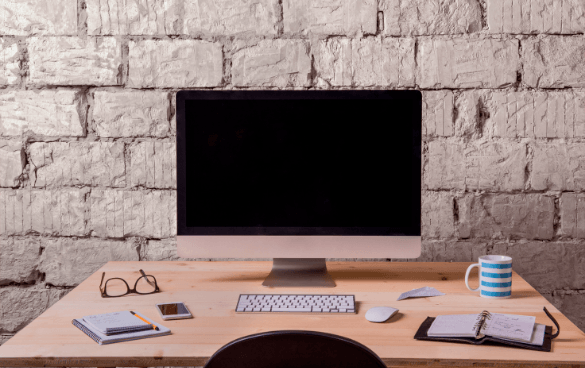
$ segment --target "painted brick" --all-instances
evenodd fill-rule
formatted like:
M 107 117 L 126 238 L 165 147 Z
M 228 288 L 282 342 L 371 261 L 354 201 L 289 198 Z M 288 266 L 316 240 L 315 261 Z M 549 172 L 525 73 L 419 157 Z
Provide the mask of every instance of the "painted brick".
M 0 333 L 7 333 L 16 332 L 23 328 L 56 302 L 67 293 L 67 290 L 49 289 L 40 289 L 31 287 L 25 288 L 10 286 L 0 289 L 0 300 L 3 300 L 0 304 Z
M 550 294 L 545 294 L 545 296 L 550 295 L 549 301 L 574 323 L 581 331 L 585 331 L 585 308 L 583 308 L 585 301 L 585 293 L 581 290 L 557 290 Z
M 176 191 L 139 191 L 93 190 L 89 199 L 91 206 L 90 226 L 94 236 L 116 238 L 131 236 L 139 236 L 156 239 L 167 238 L 176 235 Z
M 424 239 L 439 238 L 449 238 L 454 236 L 456 231 L 454 221 L 454 200 L 452 194 L 447 192 L 441 192 L 425 191 L 422 196 L 421 217 L 421 223 L 422 236 Z
M 0 85 L 12 85 L 20 83 L 20 55 L 17 42 L 13 39 L 4 38 L 0 38 Z M 0 12 L 2 8 L 2 5 L 0 5 Z M 0 23 L 2 18 L 0 16 Z
M 468 262 L 477 261 L 477 254 L 482 255 L 486 253 L 484 244 L 470 241 L 461 241 L 423 240 L 422 242 L 421 257 L 408 261 L 421 262 Z
M 452 188 L 461 190 L 465 188 L 465 164 L 462 145 L 440 141 L 433 141 L 428 143 L 428 151 L 423 174 L 424 182 L 428 189 Z
M 330 38 L 330 39 L 319 41 L 316 54 L 314 55 L 315 61 L 315 67 L 318 73 L 317 80 L 319 84 L 325 83 L 332 86 L 351 86 L 353 83 L 353 65 L 352 40 L 348 38 Z
M 58 90 L 27 91 L 23 90 L 15 91 L 0 92 L 0 136 L 20 136 L 27 132 L 40 135 L 65 137 L 74 136 L 83 136 L 85 132 L 85 114 L 84 110 L 85 102 L 83 95 L 78 91 L 56 89 Z
M 518 46 L 518 40 L 506 40 L 484 39 L 477 40 L 463 39 L 424 39 L 419 41 L 417 81 L 421 88 L 499 88 L 512 85 L 516 82 L 519 67 Z
M 582 289 L 582 281 L 585 277 L 585 249 L 582 244 L 562 242 L 539 242 L 531 241 L 529 242 L 522 242 L 495 244 L 491 254 L 504 254 L 513 258 L 514 270 L 541 293 L 562 289 Z
M 94 103 L 92 116 L 96 134 L 101 137 L 165 137 L 171 135 L 170 117 L 171 113 L 169 96 L 168 92 L 148 91 L 123 91 L 119 92 L 97 91 L 94 95 Z
M 247 45 L 242 41 L 236 41 L 235 46 L 236 51 L 232 58 L 232 83 L 236 86 L 259 86 L 294 87 L 309 86 L 311 82 L 311 59 L 309 55 L 309 45 L 303 40 L 262 40 L 252 45 Z
M 129 41 L 129 68 L 128 85 L 133 88 L 188 87 L 210 87 L 217 86 L 222 82 L 223 64 L 222 47 L 218 44 L 206 41 L 192 40 L 144 40 L 140 41 Z
M 554 197 L 538 194 L 516 194 L 512 195 L 498 194 L 489 194 L 479 195 L 469 194 L 457 199 L 457 204 L 459 220 L 459 238 L 515 238 L 538 239 L 552 239 L 554 232 L 553 228 L 554 210 Z
M 86 0 L 88 35 L 173 35 L 181 33 L 181 2 L 176 0 L 170 1 L 158 1 L 146 2 L 138 0 Z
M 499 142 L 476 142 L 463 145 L 439 141 L 433 141 L 428 144 L 428 163 L 425 169 L 425 183 L 429 189 L 445 189 L 503 191 L 508 191 L 524 189 L 524 180 L 526 161 L 526 151 L 525 144 L 521 143 L 506 144 Z
M 453 93 L 449 90 L 444 90 L 442 91 L 422 91 L 422 127 L 423 135 L 430 136 L 453 136 L 453 107 L 454 102 Z
M 532 166 L 532 170 L 530 179 L 532 188 L 536 190 L 557 190 L 580 191 L 585 190 L 585 143 L 566 144 L 542 143 L 534 143 L 533 148 L 534 156 Z
M 539 39 L 529 39 L 522 42 L 522 54 L 524 71 L 523 76 L 523 80 L 529 87 L 551 88 L 574 87 L 585 87 L 585 39 L 581 37 L 549 36 Z
M 77 0 L 53 0 L 49 1 L 26 0 L 9 0 L 0 2 L 0 34 L 21 36 L 32 35 L 73 35 L 77 34 Z
M 87 225 L 89 212 L 88 204 L 85 199 L 89 189 L 51 190 L 38 190 L 20 189 L 18 190 L 0 190 L 0 235 L 18 235 L 33 234 L 63 236 L 83 236 L 88 235 Z
M 157 1 L 149 3 L 138 0 L 87 0 L 88 34 L 93 35 L 174 35 L 183 34 L 196 35 L 200 34 L 215 35 L 276 35 L 279 9 L 278 2 L 274 0 L 264 0 L 258 1 L 253 4 L 240 0 L 226 0 L 210 2 L 205 2 L 197 0 L 185 0 Z
M 175 142 L 160 142 L 141 142 L 130 147 L 130 181 L 132 187 L 157 188 L 163 189 L 172 188 L 176 188 L 176 146 Z
M 261 0 L 251 3 L 244 0 L 225 0 L 209 2 L 197 0 L 186 0 L 184 6 L 183 23 L 183 33 L 193 35 L 202 33 L 207 34 L 227 36 L 236 35 L 242 36 L 247 35 L 260 35 L 275 36 L 278 31 L 278 24 L 280 11 L 280 6 L 278 0 Z
M 490 33 L 535 34 L 543 33 L 550 34 L 566 34 L 583 33 L 585 30 L 585 4 L 579 0 L 559 0 L 555 1 L 539 0 L 487 0 L 487 21 Z
M 565 237 L 585 239 L 585 193 L 562 193 L 560 199 L 560 235 Z
M 187 260 L 184 258 L 182 258 L 177 255 L 177 247 L 176 240 L 174 239 L 153 240 L 149 240 L 146 246 L 141 247 L 140 252 L 140 261 L 172 261 Z
M 20 183 L 19 179 L 26 163 L 24 152 L 22 147 L 22 143 L 18 142 L 0 140 L 0 157 L 2 158 L 0 161 L 0 187 L 17 187 Z
M 414 72 L 415 68 L 414 57 L 414 39 L 382 38 L 369 37 L 362 39 L 332 39 L 320 41 L 317 49 L 316 64 L 318 83 L 330 86 L 382 86 L 397 87 L 414 86 Z
M 58 239 L 46 239 L 43 243 L 45 249 L 41 257 L 39 268 L 40 272 L 45 273 L 45 282 L 57 286 L 76 286 L 100 268 L 109 261 L 139 261 L 138 251 L 133 241 L 119 241 L 99 239 L 80 239 L 60 238 Z
M 383 34 L 396 36 L 401 35 L 429 35 L 470 33 L 480 31 L 482 27 L 481 10 L 478 0 L 453 0 L 433 1 L 417 0 L 411 1 L 389 0 L 381 0 L 379 9 L 383 12 L 384 26 Z
M 322 1 L 300 0 L 284 0 L 283 5 L 283 14 L 284 32 L 287 34 L 297 34 L 344 35 L 367 34 L 375 34 L 377 30 L 377 1 L 373 0 L 342 0 Z
M 83 185 L 92 186 L 121 187 L 125 186 L 125 176 L 124 143 L 120 142 L 53 142 L 49 143 L 34 143 L 30 145 L 30 154 L 31 170 L 30 177 L 33 182 L 33 186 L 38 188 Z
M 90 37 L 85 38 L 75 37 L 32 37 L 27 40 L 29 60 L 29 81 L 34 84 L 41 85 L 93 85 L 100 86 L 121 84 L 121 76 L 122 65 L 121 52 L 122 48 L 120 41 L 112 37 L 102 37 L 98 38 Z
M 495 137 L 518 138 L 572 138 L 585 136 L 585 93 L 578 91 L 547 92 L 543 91 L 524 91 L 520 92 L 494 92 L 485 94 L 484 102 L 490 112 L 490 118 L 485 122 Z
M 478 143 L 468 144 L 464 149 L 466 178 L 465 177 L 466 189 L 471 190 L 511 191 L 524 189 L 525 183 L 525 170 L 527 162 L 526 155 L 526 147 L 524 143 L 492 142 Z
M 0 243 L 0 275 L 0 285 L 4 285 L 11 282 L 20 283 L 30 283 L 35 281 L 39 276 L 37 269 L 41 247 L 40 239 L 35 237 L 33 238 L 19 239 L 11 238 L 3 239 Z
M 452 135 L 464 137 L 468 139 L 477 139 L 482 137 L 484 133 L 484 106 L 480 102 L 485 90 L 464 90 L 459 93 L 455 100 L 454 105 L 455 109 L 457 112 L 455 119 L 453 130 L 448 132 L 447 136 L 452 134 Z

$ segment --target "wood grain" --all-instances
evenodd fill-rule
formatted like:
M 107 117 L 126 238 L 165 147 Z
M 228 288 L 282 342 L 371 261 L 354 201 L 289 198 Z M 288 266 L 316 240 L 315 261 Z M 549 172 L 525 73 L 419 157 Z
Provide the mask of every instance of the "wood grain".
M 242 336 L 273 330 L 309 330 L 326 332 L 348 337 L 366 345 L 379 355 L 388 366 L 459 366 L 570 367 L 585 365 L 585 334 L 581 331 L 517 274 L 513 274 L 512 298 L 502 300 L 484 299 L 466 289 L 463 276 L 469 263 L 331 262 L 328 267 L 338 286 L 333 289 L 305 289 L 301 288 L 269 289 L 262 287 L 261 283 L 270 270 L 271 262 L 109 262 L 13 337 L 0 348 L 0 366 L 73 366 L 77 367 L 146 366 L 201 366 L 223 345 Z M 538 323 L 552 324 L 542 310 L 545 305 L 561 325 L 561 334 L 553 343 L 552 352 L 542 352 L 487 345 L 475 346 L 438 342 L 413 340 L 414 333 L 426 317 L 444 314 L 478 313 L 487 308 L 490 312 L 534 315 Z M 259 293 L 356 294 L 357 315 L 273 314 L 235 314 L 237 300 L 240 293 Z M 172 335 L 103 346 L 98 345 L 71 324 L 71 320 L 85 315 L 118 311 L 135 310 L 172 330 Z M 102 271 L 106 272 L 106 277 L 121 277 L 132 283 L 140 276 L 139 268 L 155 276 L 162 292 L 158 294 L 105 299 L 100 297 L 98 288 Z M 194 315 L 194 319 L 163 321 L 155 308 L 155 303 L 184 301 Z M 392 306 L 400 309 L 399 313 L 386 323 L 376 324 L 365 321 L 366 310 L 375 306 Z M 447 294 L 439 297 L 396 300 L 401 293 L 421 286 L 432 286 Z M 477 286 L 476 275 L 470 282 Z

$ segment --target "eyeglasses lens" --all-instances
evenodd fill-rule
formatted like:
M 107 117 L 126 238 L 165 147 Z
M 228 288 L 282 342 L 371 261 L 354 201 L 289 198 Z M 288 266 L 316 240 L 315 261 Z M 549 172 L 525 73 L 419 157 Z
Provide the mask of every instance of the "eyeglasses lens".
M 155 291 L 155 279 L 151 276 L 142 276 L 138 281 L 136 285 L 136 292 L 141 293 L 151 293 Z
M 105 289 L 107 295 L 110 296 L 120 296 L 125 294 L 128 292 L 128 288 L 126 284 L 122 280 L 118 279 L 111 279 L 107 281 Z

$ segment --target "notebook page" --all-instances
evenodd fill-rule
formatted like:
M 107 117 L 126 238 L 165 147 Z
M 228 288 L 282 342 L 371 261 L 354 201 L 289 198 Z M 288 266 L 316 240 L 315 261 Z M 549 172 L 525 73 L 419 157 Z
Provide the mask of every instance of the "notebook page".
M 476 337 L 475 324 L 481 319 L 481 315 L 475 314 L 462 314 L 458 315 L 438 315 L 427 332 L 427 336 L 432 337 Z
M 526 343 L 531 345 L 540 346 L 542 346 L 544 342 L 544 338 L 546 325 L 537 323 L 535 323 L 535 324 L 531 341 Z M 502 340 L 513 341 L 517 341 L 515 340 L 507 339 L 505 338 L 501 338 Z
M 486 320 L 481 329 L 481 333 L 490 336 L 512 340 L 527 342 L 527 343 L 531 341 L 534 328 L 535 320 L 534 316 L 513 315 L 492 313 L 490 319 Z

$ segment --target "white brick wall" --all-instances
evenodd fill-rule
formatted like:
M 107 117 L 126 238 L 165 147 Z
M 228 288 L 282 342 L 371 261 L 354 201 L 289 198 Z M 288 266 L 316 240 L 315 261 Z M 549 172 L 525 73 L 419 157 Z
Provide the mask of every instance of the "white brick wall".
M 40 85 L 95 85 L 100 86 L 121 84 L 121 46 L 118 39 L 111 37 L 96 38 L 92 37 L 32 37 L 27 40 L 27 45 L 29 56 L 29 83 Z
M 129 50 L 129 67 L 128 86 L 135 88 L 154 88 L 169 87 L 173 88 L 206 87 L 218 86 L 222 79 L 222 50 L 219 44 L 205 41 L 191 40 L 145 40 L 141 41 L 130 41 Z
M 0 300 L 0 335 L 1 344 L 107 260 L 177 260 L 175 240 L 176 231 L 175 92 L 185 89 L 422 89 L 423 172 L 422 209 L 423 253 L 419 261 L 472 261 L 484 253 L 513 255 L 516 270 L 579 326 L 585 329 L 583 256 L 585 249 L 585 6 L 581 0 L 283 0 L 151 1 L 131 0 L 13 0 L 0 2 Z

